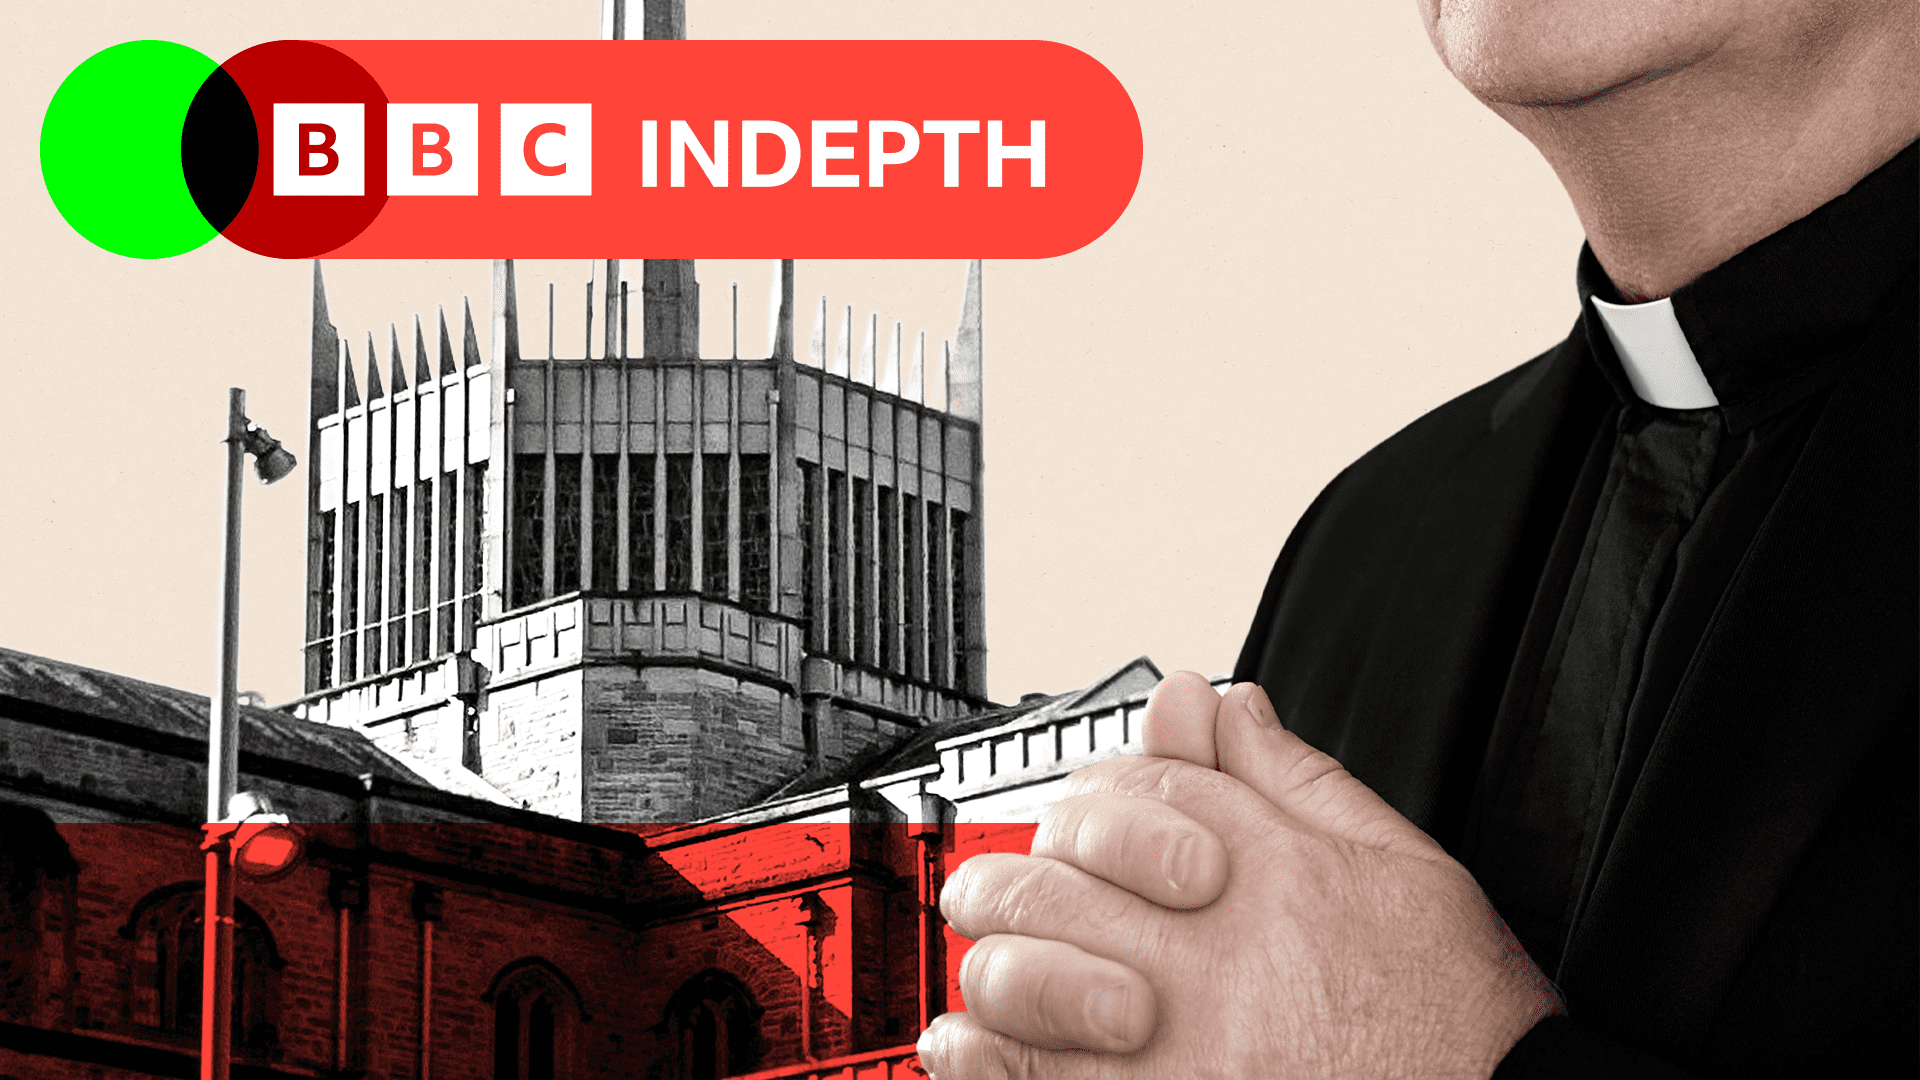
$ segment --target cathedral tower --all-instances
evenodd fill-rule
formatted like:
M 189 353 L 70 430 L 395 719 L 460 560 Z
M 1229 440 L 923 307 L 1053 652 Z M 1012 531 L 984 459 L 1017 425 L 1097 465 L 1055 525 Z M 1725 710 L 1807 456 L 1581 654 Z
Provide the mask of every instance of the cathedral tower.
M 570 818 L 605 822 L 686 821 L 729 812 L 885 751 L 929 723 L 985 704 L 984 602 L 982 596 L 980 262 L 969 265 L 955 338 L 942 346 L 945 409 L 924 405 L 925 333 L 905 360 L 898 323 L 883 365 L 872 322 L 859 370 L 850 372 L 851 307 L 830 360 L 822 296 L 807 363 L 794 356 L 794 263 L 781 260 L 774 278 L 772 356 L 699 356 L 700 297 L 693 259 L 647 259 L 633 291 L 619 260 L 605 260 L 587 286 L 585 356 L 555 357 L 550 342 L 531 350 L 520 339 L 520 289 L 513 260 L 495 261 L 487 347 L 464 303 L 457 347 L 443 310 L 431 338 L 415 317 L 410 351 L 390 326 L 384 357 L 368 333 L 362 367 L 330 319 L 318 263 L 314 283 L 305 716 L 358 729 L 452 788 Z M 602 37 L 685 38 L 684 0 L 602 0 Z
M 649 259 L 633 291 L 618 259 L 599 265 L 585 295 L 585 355 L 553 356 L 551 286 L 547 344 L 532 350 L 520 338 L 520 288 L 513 260 L 495 261 L 487 347 L 463 304 L 457 347 L 443 311 L 430 337 L 415 317 L 410 352 L 391 326 L 384 357 L 368 333 L 362 368 L 330 319 L 319 264 L 314 273 L 305 716 L 358 729 L 455 789 L 592 822 L 686 821 L 729 812 L 886 751 L 930 722 L 970 712 L 986 702 L 981 495 L 981 263 L 969 264 L 955 338 L 942 346 L 945 409 L 924 405 L 925 333 L 905 360 L 898 323 L 883 365 L 873 322 L 858 370 L 850 371 L 851 307 L 834 358 L 826 356 L 827 299 L 822 296 L 807 363 L 794 356 L 794 262 L 781 260 L 774 276 L 772 356 L 699 356 L 700 297 L 693 259 Z M 602 0 L 602 37 L 685 38 L 684 0 Z
M 831 357 L 822 296 L 807 359 L 795 356 L 793 261 L 781 261 L 774 276 L 772 356 L 701 358 L 692 260 L 645 265 L 635 291 L 615 259 L 597 265 L 586 299 L 586 356 L 560 357 L 521 341 L 520 288 L 513 260 L 496 260 L 487 347 L 464 307 L 456 336 L 442 312 L 430 335 L 416 317 L 409 349 L 391 327 L 383 350 L 369 333 L 362 364 L 331 322 L 319 268 L 315 266 L 306 679 L 305 715 L 354 727 L 453 786 L 573 819 L 682 822 L 737 809 L 889 749 L 929 722 L 972 711 L 985 702 L 980 439 L 980 263 L 968 265 L 957 331 L 930 372 L 923 333 L 907 356 L 898 323 L 884 349 L 870 321 L 867 348 L 853 365 L 850 308 Z M 944 410 L 921 402 L 929 375 L 947 382 Z

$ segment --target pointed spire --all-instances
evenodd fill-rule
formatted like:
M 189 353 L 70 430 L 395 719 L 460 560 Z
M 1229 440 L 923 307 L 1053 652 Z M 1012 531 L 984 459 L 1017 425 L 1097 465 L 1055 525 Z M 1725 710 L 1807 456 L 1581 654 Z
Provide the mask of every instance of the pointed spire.
M 849 374 L 850 366 L 852 329 L 851 316 L 851 305 L 847 305 L 844 310 L 838 346 L 829 369 L 829 373 L 845 377 Z
M 397 334 L 397 325 L 390 322 L 390 366 L 389 387 L 391 392 L 396 393 L 407 388 L 404 364 Z M 418 324 L 416 315 L 416 330 Z
M 331 324 L 320 260 L 313 261 L 312 313 L 310 366 L 310 415 L 315 420 L 337 412 L 339 399 L 339 346 L 337 329 Z
M 852 376 L 853 381 L 869 385 L 873 384 L 876 365 L 878 326 L 878 312 L 870 312 L 867 330 L 858 366 Z
M 827 296 L 821 294 L 809 346 L 809 364 L 824 370 L 826 367 L 827 329 Z
M 473 367 L 482 364 L 480 352 L 469 300 L 463 296 L 464 327 L 463 332 L 463 354 L 464 366 Z M 443 374 L 452 374 L 454 371 L 444 371 Z
M 331 325 L 320 259 L 313 259 L 313 285 L 312 314 L 314 326 Z
M 349 408 L 359 405 L 361 401 L 355 376 L 350 343 L 344 340 L 339 343 L 341 350 L 341 371 L 343 372 L 342 407 Z
M 901 353 L 901 324 L 897 322 L 893 346 L 887 363 L 882 370 L 879 387 L 881 391 L 897 395 L 901 394 L 903 365 L 908 360 Z M 912 363 L 918 364 L 923 362 L 925 346 L 925 331 L 921 330 L 917 337 Z
M 595 286 L 597 282 L 597 263 L 589 259 L 589 280 L 585 285 L 585 320 L 583 334 L 583 358 L 589 360 L 593 359 L 595 300 Z
M 921 337 L 922 348 L 916 349 L 906 374 L 902 391 L 902 397 L 915 402 L 924 403 L 924 374 L 925 368 L 924 333 Z
M 367 331 L 367 391 L 366 396 L 368 401 L 384 396 L 379 370 L 379 363 L 374 341 L 370 331 Z
M 444 306 L 440 306 L 438 314 L 438 341 L 437 345 L 439 361 L 438 366 L 441 371 L 450 370 L 454 366 L 453 352 L 448 325 L 445 317 Z M 431 381 L 433 376 L 431 370 L 423 368 L 422 382 Z
M 947 412 L 979 423 L 983 417 L 982 370 L 982 259 L 969 261 L 960 323 L 948 363 L 947 379 L 949 390 Z
M 902 356 L 902 344 L 903 322 L 896 320 L 890 341 L 888 355 L 877 376 L 876 387 L 883 392 L 898 393 L 899 373 Z
M 415 386 L 431 380 L 433 369 L 428 359 L 429 355 L 425 341 L 421 319 L 416 312 L 413 320 L 414 338 L 414 380 Z M 442 315 L 442 324 L 444 327 L 444 315 Z
M 504 362 L 517 361 L 520 356 L 520 343 L 514 259 L 493 260 L 492 268 L 493 330 L 493 345 L 498 358 Z M 442 312 L 442 357 L 448 357 L 451 353 Z
M 951 378 L 953 349 L 951 340 L 943 340 L 941 368 L 937 378 L 929 371 L 929 385 L 937 384 L 941 387 L 943 396 L 939 408 L 950 411 L 952 385 Z

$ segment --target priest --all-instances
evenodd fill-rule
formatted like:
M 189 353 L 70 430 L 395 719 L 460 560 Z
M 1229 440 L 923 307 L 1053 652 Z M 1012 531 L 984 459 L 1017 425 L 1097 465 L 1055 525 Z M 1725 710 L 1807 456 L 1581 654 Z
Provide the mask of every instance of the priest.
M 1575 274 L 1580 316 L 1559 346 L 1418 420 L 1339 475 L 1304 515 L 1278 558 L 1226 696 L 1191 675 L 1169 678 L 1149 708 L 1149 758 L 1104 762 L 1043 820 L 1032 855 L 972 859 L 949 882 L 942 909 L 975 944 L 960 976 L 970 1012 L 941 1018 L 922 1039 L 923 1060 L 938 1080 L 984 1077 L 1387 1076 L 1549 1077 L 1914 1075 L 1920 1068 L 1920 810 L 1916 704 L 1920 295 L 1920 7 L 1900 1 L 1420 0 L 1430 38 L 1451 72 L 1540 149 L 1565 185 L 1588 235 Z

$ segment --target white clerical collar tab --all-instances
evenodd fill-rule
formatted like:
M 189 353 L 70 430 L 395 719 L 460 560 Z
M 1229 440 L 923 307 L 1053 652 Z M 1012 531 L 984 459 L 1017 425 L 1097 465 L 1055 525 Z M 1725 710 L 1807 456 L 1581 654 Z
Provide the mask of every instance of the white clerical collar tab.
M 1635 393 L 1649 404 L 1668 409 L 1698 409 L 1716 407 L 1719 403 L 1677 321 L 1670 298 L 1632 305 L 1613 304 L 1596 297 L 1592 300 Z

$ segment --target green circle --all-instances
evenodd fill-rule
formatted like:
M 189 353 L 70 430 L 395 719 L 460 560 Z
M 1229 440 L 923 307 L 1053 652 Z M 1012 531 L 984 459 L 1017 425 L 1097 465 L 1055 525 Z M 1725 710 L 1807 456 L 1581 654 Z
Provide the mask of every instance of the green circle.
M 192 199 L 181 165 L 181 136 L 189 105 L 216 63 L 196 50 L 169 41 L 143 40 L 112 46 L 93 55 L 70 73 L 49 102 L 41 130 L 40 157 L 44 183 L 56 207 L 72 228 L 99 247 L 127 257 L 147 259 L 167 258 L 198 248 L 217 234 Z

